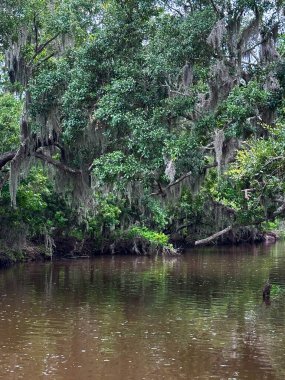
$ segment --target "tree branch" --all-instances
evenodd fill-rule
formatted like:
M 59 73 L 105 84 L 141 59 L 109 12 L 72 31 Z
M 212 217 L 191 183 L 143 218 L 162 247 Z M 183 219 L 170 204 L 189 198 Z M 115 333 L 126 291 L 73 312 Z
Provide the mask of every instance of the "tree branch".
M 51 157 L 45 155 L 41 152 L 37 151 L 39 149 L 45 147 L 53 146 L 57 146 L 61 151 L 62 156 L 64 157 L 64 148 L 57 141 L 50 138 L 44 140 L 38 139 L 38 136 L 34 133 L 30 138 L 33 144 L 33 151 L 36 153 L 31 153 L 32 155 L 34 154 L 36 158 L 38 158 L 52 164 L 60 169 L 64 170 L 67 172 L 75 174 L 77 173 L 81 173 L 81 170 L 77 169 L 73 169 L 67 166 L 61 162 L 55 160 Z M 29 137 L 27 137 L 21 144 L 18 150 L 16 151 L 3 153 L 0 157 L 0 172 L 4 166 L 9 162 L 13 160 L 18 153 L 20 148 L 26 146 Z
M 34 25 L 35 39 L 35 47 L 34 49 L 36 55 L 38 48 L 38 27 L 36 19 L 36 14 L 35 12 L 33 21 Z
M 224 14 L 214 2 L 213 0 L 210 0 L 210 2 L 215 11 L 219 16 L 223 18 L 224 16 Z
M 42 44 L 38 47 L 36 52 L 32 58 L 33 61 L 46 47 L 60 35 L 60 33 L 58 33 L 52 37 L 44 43 Z
M 275 217 L 281 214 L 285 209 L 285 203 L 283 203 L 274 213 L 273 211 L 273 216 Z
M 164 4 L 164 2 L 162 2 L 164 7 L 164 5 L 166 5 L 166 7 L 167 7 L 172 11 L 176 12 L 180 17 L 184 17 L 184 15 L 177 9 L 171 6 L 169 3 L 165 4 Z
M 214 206 L 218 206 L 224 209 L 227 213 L 235 215 L 236 214 L 236 210 L 233 208 L 224 204 L 221 202 L 216 201 L 212 199 L 211 198 L 211 202 L 212 202 Z
M 193 223 L 194 222 L 189 223 L 191 222 L 184 224 L 176 228 L 175 233 L 176 231 L 176 233 L 180 231 L 181 229 L 186 228 L 192 225 Z
M 172 182 L 164 188 L 161 187 L 160 183 L 158 183 L 159 191 L 157 192 L 152 193 L 149 195 L 165 195 L 166 189 L 167 191 L 170 187 L 174 186 L 183 180 L 191 175 L 192 174 L 191 170 L 176 180 Z
M 283 156 L 278 156 L 272 157 L 265 162 L 264 165 L 265 166 L 270 164 L 275 161 L 281 160 L 283 159 L 284 161 L 285 157 L 285 156 L 281 155 Z
M 240 191 L 244 192 L 244 198 L 248 200 L 250 199 L 251 195 L 250 193 L 256 190 L 253 188 L 248 188 Z
M 1 157 L 0 155 L 0 169 L 1 171 L 3 167 L 14 158 L 17 152 L 15 151 L 13 152 L 7 152 L 3 154 L 2 155 Z
M 185 179 L 186 178 L 188 177 L 193 173 L 190 171 L 188 172 L 187 173 L 183 175 L 179 178 L 171 183 L 167 186 L 166 187 L 164 190 L 166 190 L 173 186 L 174 186 Z
M 40 65 L 48 60 L 55 55 L 55 52 L 52 52 L 52 53 L 38 62 L 37 63 L 35 66 L 35 67 L 39 67 Z
M 195 246 L 201 245 L 205 245 L 211 242 L 221 236 L 232 230 L 232 226 L 228 226 L 228 227 L 212 235 L 207 238 L 200 240 L 195 241 Z
M 55 160 L 51 157 L 39 152 L 35 152 L 35 157 L 44 161 L 50 164 L 51 164 L 59 169 L 71 174 L 82 174 L 82 171 L 79 169 L 73 169 L 59 161 Z
M 256 44 L 251 47 L 250 47 L 247 49 L 243 51 L 242 50 L 242 55 L 244 55 L 250 52 L 260 45 L 264 42 L 266 41 L 264 40 L 257 42 Z
M 235 226 L 230 226 L 210 236 L 209 237 L 195 242 L 195 246 L 208 244 L 210 242 L 223 235 L 230 231 L 234 228 L 247 227 L 249 227 L 249 225 L 245 226 L 239 225 L 233 225 Z M 254 226 L 259 225 L 264 222 L 273 221 L 278 215 L 282 214 L 285 210 L 285 202 L 276 210 L 275 210 L 271 216 L 254 221 L 256 222 L 251 223 L 251 226 Z

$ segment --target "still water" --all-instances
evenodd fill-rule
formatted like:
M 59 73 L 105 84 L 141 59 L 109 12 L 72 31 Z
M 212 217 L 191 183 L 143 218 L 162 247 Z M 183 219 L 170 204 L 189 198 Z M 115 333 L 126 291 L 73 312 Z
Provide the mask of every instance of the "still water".
M 15 379 L 35 380 L 40 379 L 66 380 L 109 379 L 119 380 L 154 379 L 285 379 L 285 296 L 273 299 L 270 305 L 263 304 L 261 291 L 266 279 L 285 288 L 285 247 L 284 242 L 269 246 L 200 249 L 189 252 L 176 258 L 118 257 L 99 257 L 91 260 L 67 261 L 18 265 L 7 270 L 0 271 L 0 379 L 10 380 Z

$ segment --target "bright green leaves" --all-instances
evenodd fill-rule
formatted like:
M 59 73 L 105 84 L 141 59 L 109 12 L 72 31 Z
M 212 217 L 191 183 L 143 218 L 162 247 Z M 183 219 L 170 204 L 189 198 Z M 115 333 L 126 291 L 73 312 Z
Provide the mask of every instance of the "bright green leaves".
M 99 5 L 99 1 L 89 0 L 58 0 L 54 2 L 52 11 L 53 19 L 51 22 L 51 30 L 72 35 L 76 42 L 83 42 L 83 38 L 85 38 L 87 34 L 87 30 L 93 27 L 94 23 L 94 16 L 100 10 Z
M 36 116 L 37 114 L 48 115 L 49 112 L 53 112 L 62 102 L 61 98 L 67 85 L 69 68 L 68 63 L 63 59 L 55 62 L 47 68 L 42 70 L 32 82 L 30 88 L 32 99 L 31 112 L 33 116 Z
M 217 126 L 223 126 L 227 125 L 226 133 L 230 136 L 240 137 L 248 134 L 257 132 L 257 126 L 252 123 L 250 118 L 258 117 L 259 109 L 266 108 L 270 94 L 265 90 L 263 88 L 261 83 L 256 81 L 250 81 L 247 85 L 235 86 L 225 101 L 221 104 L 219 112 L 220 114 L 217 119 Z
M 127 238 L 141 238 L 146 240 L 152 244 L 154 245 L 163 246 L 168 246 L 169 244 L 169 237 L 163 233 L 161 232 L 156 232 L 145 227 L 133 226 L 128 232 L 127 236 L 129 237 Z
M 241 18 L 241 31 L 236 33 L 231 29 L 236 10 L 226 12 L 228 22 L 221 38 L 219 49 L 213 49 L 206 41 L 217 20 L 217 15 L 210 1 L 192 1 L 179 13 L 168 9 L 166 2 L 145 1 L 37 0 L 17 1 L 3 0 L 4 7 L 0 10 L 0 45 L 2 61 L 10 36 L 15 43 L 23 30 L 28 36 L 21 47 L 20 57 L 29 69 L 27 88 L 21 88 L 23 97 L 28 88 L 32 98 L 28 113 L 32 131 L 40 135 L 43 129 L 45 137 L 58 134 L 54 154 L 43 148 L 43 153 L 57 155 L 64 165 L 81 169 L 85 174 L 92 166 L 93 207 L 86 211 L 86 229 L 97 235 L 118 227 L 125 229 L 136 222 L 151 229 L 175 229 L 176 224 L 203 223 L 209 197 L 237 211 L 244 222 L 253 221 L 255 211 L 258 216 L 273 213 L 272 198 L 283 196 L 284 172 L 283 168 L 284 132 L 281 128 L 273 133 L 264 126 L 267 111 L 274 120 L 274 111 L 278 109 L 280 120 L 285 119 L 284 94 L 284 68 L 281 61 L 277 74 L 275 65 L 260 68 L 258 63 L 240 64 L 241 51 L 234 52 L 243 27 L 252 16 L 257 2 L 241 0 L 234 3 L 241 14 L 235 24 L 237 29 Z M 66 232 L 70 227 L 65 207 L 61 207 L 59 199 L 54 200 L 45 191 L 49 184 L 42 184 L 43 192 L 33 190 L 26 181 L 19 193 L 19 206 L 33 214 L 43 212 L 52 227 Z M 10 95 L 0 95 L 0 122 L 1 152 L 17 149 L 21 103 Z M 234 139 L 234 148 L 239 147 L 248 138 L 264 136 L 264 140 L 250 140 L 237 157 L 237 163 L 217 177 L 215 168 L 209 172 L 207 167 L 216 165 L 215 130 L 223 130 L 225 137 L 221 149 L 231 160 L 235 153 L 226 151 Z M 170 4 L 178 10 L 184 3 L 177 1 Z M 40 180 L 39 176 L 28 180 L 35 186 Z M 172 163 L 172 176 L 167 175 L 166 167 Z M 269 77 L 273 78 L 277 89 L 270 88 Z M 188 66 L 190 81 L 185 81 L 185 73 Z M 253 188 L 247 199 L 243 190 Z M 171 181 L 177 181 L 177 186 L 168 187 Z M 266 4 L 262 2 L 263 11 L 268 11 Z M 233 46 L 228 47 L 231 36 Z M 283 55 L 283 42 L 279 46 Z M 199 188 L 206 177 L 203 189 Z M 20 86 L 27 86 L 24 79 Z M 9 89 L 15 91 L 19 85 Z
M 114 227 L 119 224 L 119 217 L 121 213 L 121 212 L 120 208 L 116 205 L 108 202 L 108 200 L 102 200 L 99 205 L 98 212 L 98 213 L 101 217 L 103 219 L 102 222 L 111 228 Z
M 20 184 L 17 196 L 17 209 L 11 209 L 9 206 L 10 203 L 8 191 L 8 187 L 5 186 L 0 197 L 0 201 L 1 219 L 6 221 L 8 223 L 24 224 L 29 227 L 30 236 L 38 234 L 42 232 L 47 221 L 47 216 L 46 211 L 49 197 L 51 196 L 51 189 L 46 175 L 44 174 L 42 169 L 37 168 L 33 168 L 30 173 L 27 179 Z
M 112 194 L 102 194 L 96 193 L 96 211 L 95 215 L 91 213 L 88 214 L 85 222 L 86 226 L 86 231 L 89 235 L 97 238 L 98 239 L 102 239 L 102 232 L 106 233 L 114 230 L 120 223 L 120 218 L 122 213 L 123 203 L 118 201 L 118 199 Z
M 136 85 L 134 79 L 130 77 L 126 79 L 119 79 L 112 82 L 103 89 L 105 93 L 98 102 L 94 117 L 103 122 L 108 123 L 112 127 L 124 127 L 128 122 L 128 112 L 134 107 L 135 97 L 136 96 L 135 89 Z
M 253 140 L 247 143 L 244 150 L 238 152 L 236 163 L 232 165 L 231 169 L 228 171 L 228 175 L 237 180 L 241 180 L 245 181 L 247 180 L 262 181 L 267 174 L 274 175 L 274 173 L 282 175 L 284 170 L 284 159 L 285 161 L 284 150 L 285 141 L 284 138 L 284 128 L 280 125 L 278 129 L 272 130 L 273 133 L 269 139 L 265 139 Z
M 93 163 L 93 173 L 97 183 L 98 180 L 102 184 L 109 182 L 113 182 L 120 179 L 134 177 L 134 175 L 138 170 L 137 161 L 131 156 L 125 156 L 122 151 L 113 151 L 112 153 L 106 154 L 100 158 L 96 159 Z
M 152 19 L 150 23 L 150 37 L 145 49 L 148 66 L 148 70 L 153 74 L 162 78 L 166 78 L 170 75 L 178 75 L 179 71 L 184 65 L 186 60 L 197 63 L 204 62 L 208 64 L 210 50 L 205 41 L 210 31 L 215 19 L 214 15 L 208 7 L 205 10 L 198 11 L 183 18 L 167 14 L 163 14 L 159 17 Z
M 278 206 L 278 202 L 282 202 L 284 191 L 285 193 L 285 158 L 284 154 L 285 142 L 284 125 L 280 125 L 273 129 L 269 129 L 270 137 L 266 139 L 251 140 L 246 143 L 243 149 L 238 152 L 236 162 L 230 166 L 229 170 L 225 174 L 224 180 L 217 190 L 216 197 L 223 202 L 237 209 L 239 216 L 240 222 L 249 224 L 268 218 L 272 217 Z
M 149 196 L 144 198 L 144 204 L 147 210 L 146 216 L 142 221 L 145 225 L 149 226 L 152 228 L 156 229 L 161 230 L 165 229 L 169 221 L 169 214 L 167 208 L 164 203 L 160 200 Z M 151 214 L 151 218 L 147 217 Z
M 181 196 L 177 198 L 175 203 L 169 205 L 168 209 L 169 221 L 170 225 L 176 230 L 180 231 L 180 233 L 187 235 L 187 229 L 190 225 L 195 226 L 195 225 L 200 226 L 203 216 L 207 210 L 205 210 L 205 203 L 206 199 L 205 195 L 201 192 L 198 194 L 193 194 L 189 188 L 183 187 L 181 192 Z
M 22 102 L 17 99 L 12 95 L 8 93 L 0 95 L 0 149 L 0 153 L 3 153 L 7 151 L 11 151 L 17 149 L 19 142 L 19 121 L 22 108 Z

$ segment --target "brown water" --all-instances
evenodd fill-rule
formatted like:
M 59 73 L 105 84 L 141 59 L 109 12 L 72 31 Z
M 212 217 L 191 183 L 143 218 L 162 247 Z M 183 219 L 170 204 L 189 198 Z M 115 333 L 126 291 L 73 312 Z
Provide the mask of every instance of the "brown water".
M 88 260 L 19 265 L 0 272 L 0 378 L 5 380 L 20 379 L 52 379 L 59 380 L 112 379 L 116 380 L 159 379 L 285 379 L 285 296 L 272 301 L 270 306 L 262 303 L 261 290 L 266 279 L 285 288 L 285 246 L 281 243 L 272 246 L 208 249 L 190 252 L 178 258 L 154 259 L 143 257 L 104 257 Z

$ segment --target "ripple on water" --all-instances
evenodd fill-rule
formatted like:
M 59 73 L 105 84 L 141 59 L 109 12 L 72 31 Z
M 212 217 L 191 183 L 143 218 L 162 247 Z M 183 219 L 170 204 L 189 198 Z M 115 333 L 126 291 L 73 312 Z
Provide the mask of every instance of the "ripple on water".
M 1 292 L 0 301 L 0 379 L 36 379 L 44 377 L 57 380 L 94 379 L 94 372 L 99 379 L 186 379 L 190 377 L 194 379 L 284 379 L 285 325 L 285 300 L 273 301 L 269 307 L 261 303 L 260 290 L 266 279 L 282 286 L 285 273 L 284 245 L 280 245 L 272 251 L 259 248 L 251 252 L 250 248 L 221 250 L 213 249 L 196 251 L 173 260 L 123 257 L 101 258 L 88 261 L 32 265 L 26 265 L 24 272 L 16 267 L 0 273 Z

